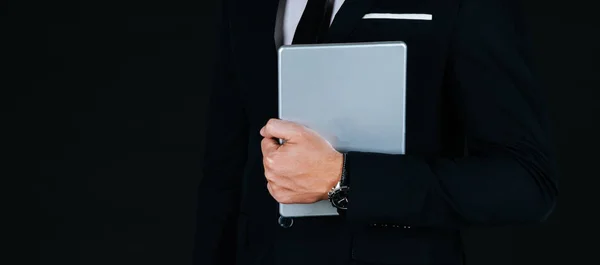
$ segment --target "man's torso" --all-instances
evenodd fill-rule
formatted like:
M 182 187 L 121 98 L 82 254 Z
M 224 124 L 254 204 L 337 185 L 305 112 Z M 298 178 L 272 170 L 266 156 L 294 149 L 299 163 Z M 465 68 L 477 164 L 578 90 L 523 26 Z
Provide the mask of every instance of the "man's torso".
M 235 82 L 242 94 L 250 128 L 248 160 L 245 169 L 239 222 L 238 264 L 351 264 L 423 264 L 455 264 L 460 262 L 461 251 L 459 232 L 419 228 L 396 228 L 392 226 L 368 226 L 351 227 L 339 217 L 331 218 L 297 219 L 291 228 L 282 228 L 277 224 L 278 212 L 277 204 L 268 193 L 263 172 L 259 130 L 269 118 L 277 117 L 277 73 L 276 36 L 278 0 L 256 1 L 231 0 L 230 10 L 231 56 L 235 74 Z M 408 46 L 406 149 L 407 154 L 462 156 L 464 135 L 456 129 L 460 127 L 454 107 L 450 106 L 445 85 L 451 33 L 458 8 L 458 2 L 453 0 L 408 0 L 404 1 L 382 0 L 346 0 L 336 15 L 330 29 L 330 42 L 404 41 Z M 362 19 L 367 13 L 388 14 L 432 14 L 432 20 L 380 19 Z

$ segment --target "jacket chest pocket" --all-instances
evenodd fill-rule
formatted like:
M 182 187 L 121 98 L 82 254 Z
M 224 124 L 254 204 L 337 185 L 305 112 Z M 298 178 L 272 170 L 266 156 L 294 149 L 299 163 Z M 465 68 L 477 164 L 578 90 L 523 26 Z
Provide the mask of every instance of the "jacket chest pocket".
M 403 1 L 380 0 L 375 2 L 366 14 L 361 19 L 353 32 L 351 38 L 357 41 L 403 41 L 407 43 L 420 40 L 429 40 L 433 38 L 435 30 L 436 16 L 432 9 L 422 4 L 422 1 L 409 0 Z

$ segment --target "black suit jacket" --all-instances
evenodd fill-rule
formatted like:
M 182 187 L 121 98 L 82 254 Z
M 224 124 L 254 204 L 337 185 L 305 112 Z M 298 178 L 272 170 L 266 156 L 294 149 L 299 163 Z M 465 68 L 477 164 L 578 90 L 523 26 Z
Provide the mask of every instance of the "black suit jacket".
M 534 78 L 523 17 L 515 1 L 499 0 L 346 0 L 331 26 L 328 43 L 402 40 L 408 45 L 407 114 L 406 155 L 349 152 L 346 165 L 351 182 L 349 209 L 344 217 L 296 219 L 293 228 L 284 229 L 279 226 L 277 204 L 268 193 L 263 172 L 259 130 L 270 118 L 277 117 L 277 86 L 276 49 L 273 36 L 278 0 L 249 1 L 232 0 L 224 2 L 215 85 L 212 99 L 203 177 L 199 192 L 197 232 L 195 254 L 196 264 L 263 264 L 460 264 L 462 252 L 459 230 L 464 227 L 479 225 L 488 226 L 540 222 L 552 211 L 558 193 L 555 167 L 548 132 L 548 121 L 539 88 Z M 366 13 L 431 13 L 434 20 L 361 19 Z

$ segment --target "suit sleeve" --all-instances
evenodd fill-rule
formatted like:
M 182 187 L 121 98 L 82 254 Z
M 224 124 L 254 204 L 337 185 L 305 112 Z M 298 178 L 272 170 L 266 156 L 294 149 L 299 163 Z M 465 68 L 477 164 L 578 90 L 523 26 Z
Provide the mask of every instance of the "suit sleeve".
M 236 224 L 243 169 L 246 162 L 248 124 L 239 91 L 236 87 L 230 61 L 230 52 L 227 6 L 223 4 L 222 21 L 221 26 L 217 29 L 220 36 L 216 49 L 218 50 L 213 83 L 213 87 L 209 103 L 208 120 L 206 135 L 204 160 L 202 164 L 202 170 L 203 174 L 198 191 L 196 233 L 194 248 L 194 264 L 213 265 L 227 265 L 234 264 L 236 249 Z
M 541 222 L 553 211 L 558 191 L 554 158 L 548 132 L 548 120 L 540 91 L 534 80 L 528 56 L 526 37 L 523 30 L 522 17 L 514 1 L 498 0 L 465 0 L 460 8 L 453 34 L 447 73 L 452 79 L 451 85 L 452 103 L 460 113 L 464 126 L 468 155 L 458 158 L 428 157 L 416 155 L 392 155 L 373 153 L 350 152 L 347 156 L 347 167 L 351 187 L 347 217 L 352 221 L 368 224 L 379 223 L 390 223 L 426 227 L 458 228 L 476 225 L 503 225 Z

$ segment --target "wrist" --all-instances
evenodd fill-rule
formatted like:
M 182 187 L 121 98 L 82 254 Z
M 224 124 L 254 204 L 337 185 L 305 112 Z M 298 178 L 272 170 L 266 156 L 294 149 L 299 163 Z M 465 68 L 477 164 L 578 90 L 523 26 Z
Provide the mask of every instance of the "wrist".
M 321 200 L 330 200 L 329 196 L 331 192 L 332 191 L 337 188 L 342 184 L 344 172 L 345 154 L 338 152 L 336 152 L 333 164 L 335 168 L 335 170 L 331 173 L 331 176 L 335 176 L 329 183 L 329 187 L 325 193 L 321 195 Z
M 346 174 L 347 176 L 346 167 L 346 154 L 344 153 L 342 154 L 341 171 L 339 180 L 336 184 L 331 190 L 328 194 L 328 198 L 333 206 L 341 210 L 345 210 L 347 208 L 349 187 L 347 181 Z

